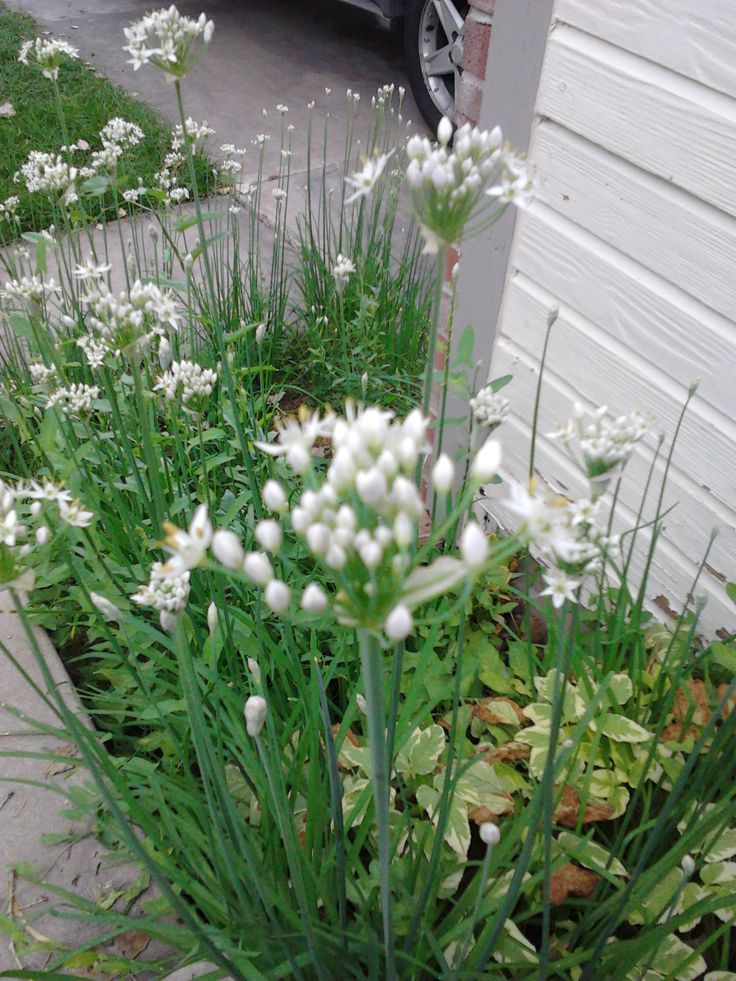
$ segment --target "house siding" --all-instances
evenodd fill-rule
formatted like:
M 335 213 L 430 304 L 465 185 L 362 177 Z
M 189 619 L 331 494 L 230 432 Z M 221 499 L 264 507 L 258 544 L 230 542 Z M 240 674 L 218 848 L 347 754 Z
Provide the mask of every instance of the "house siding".
M 653 516 L 659 483 L 667 465 L 668 448 L 691 383 L 701 380 L 683 421 L 669 467 L 664 507 L 675 505 L 663 521 L 665 530 L 649 577 L 649 602 L 662 617 L 682 609 L 716 527 L 719 531 L 700 574 L 696 591 L 708 599 L 701 621 L 706 633 L 736 629 L 736 608 L 727 597 L 724 583 L 736 580 L 736 73 L 736 18 L 731 0 L 557 0 L 549 32 L 528 155 L 542 183 L 535 202 L 517 221 L 491 361 L 490 376 L 514 375 L 506 391 L 514 407 L 505 432 L 505 477 L 525 479 L 532 412 L 548 310 L 557 303 L 560 313 L 552 332 L 542 387 L 540 433 L 548 432 L 569 415 L 575 400 L 590 408 L 606 403 L 613 416 L 639 408 L 669 437 L 657 456 L 657 438 L 652 435 L 629 462 L 617 506 L 620 531 L 637 523 L 642 492 L 653 474 L 644 522 Z M 537 472 L 549 484 L 572 495 L 585 491 L 579 473 L 560 445 L 541 440 L 536 461 Z M 514 525 L 495 491 L 486 506 L 502 525 Z M 649 531 L 642 531 L 632 573 L 642 573 Z

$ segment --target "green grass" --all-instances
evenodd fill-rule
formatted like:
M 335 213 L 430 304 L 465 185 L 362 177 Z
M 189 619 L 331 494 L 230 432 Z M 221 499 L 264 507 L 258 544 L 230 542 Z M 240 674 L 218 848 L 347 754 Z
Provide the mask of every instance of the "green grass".
M 18 53 L 23 41 L 40 35 L 39 27 L 29 16 L 9 10 L 0 2 L 0 102 L 10 102 L 16 111 L 14 116 L 0 118 L 0 202 L 13 194 L 20 198 L 21 231 L 44 229 L 54 220 L 51 203 L 40 195 L 31 195 L 19 184 L 14 183 L 13 177 L 32 150 L 58 152 L 64 142 L 55 103 L 52 83 L 37 70 L 18 63 Z M 132 186 L 136 186 L 138 177 L 149 187 L 167 151 L 172 128 L 155 112 L 81 62 L 67 60 L 59 76 L 65 115 L 73 142 L 85 140 L 93 150 L 99 148 L 99 132 L 109 119 L 119 116 L 140 126 L 146 135 L 142 144 L 126 152 L 123 165 Z M 198 162 L 200 187 L 207 185 L 213 173 L 201 157 Z

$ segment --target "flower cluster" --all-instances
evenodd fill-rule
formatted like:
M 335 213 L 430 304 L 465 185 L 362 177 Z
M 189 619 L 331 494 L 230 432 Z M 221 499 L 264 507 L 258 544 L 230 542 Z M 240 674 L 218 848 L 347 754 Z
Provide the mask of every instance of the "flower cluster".
M 172 4 L 168 9 L 162 8 L 149 14 L 125 29 L 124 33 L 128 44 L 123 48 L 132 56 L 129 60 L 135 71 L 147 63 L 163 70 L 168 80 L 180 81 L 197 62 L 212 39 L 215 24 L 202 13 L 197 20 L 181 15 Z
M 193 118 L 189 117 L 185 120 L 185 128 L 180 124 L 176 124 L 172 134 L 171 147 L 174 152 L 180 151 L 188 144 L 193 150 L 200 149 L 209 136 L 214 134 L 215 130 L 209 127 L 205 119 L 200 125 Z
M 63 488 L 50 482 L 41 484 L 34 481 L 28 483 L 21 481 L 14 483 L 0 479 L 0 584 L 28 589 L 32 584 L 32 573 L 19 563 L 30 555 L 35 545 L 43 547 L 50 539 L 52 532 L 44 520 L 44 508 L 49 503 L 56 508 L 58 517 L 67 524 L 79 527 L 88 527 L 93 517 L 92 513 L 82 509 L 78 502 L 73 501 L 71 494 Z
M 57 375 L 57 369 L 53 366 L 49 366 L 39 363 L 35 363 L 28 366 L 31 377 L 32 384 L 46 387 L 54 381 Z
M 498 427 L 507 417 L 509 412 L 509 400 L 495 393 L 492 385 L 488 385 L 480 390 L 469 402 L 475 422 L 492 431 Z
M 181 315 L 172 291 L 149 283 L 144 284 L 136 279 L 129 292 L 123 291 L 117 296 L 104 284 L 96 282 L 80 300 L 85 308 L 85 323 L 92 333 L 91 339 L 79 339 L 78 343 L 93 362 L 100 363 L 100 358 L 109 353 L 131 356 L 150 345 L 155 337 L 163 337 L 168 330 L 177 331 Z
M 339 296 L 342 295 L 351 275 L 355 272 L 355 265 L 351 259 L 338 253 L 332 273 L 335 281 L 336 291 Z
M 149 584 L 139 587 L 137 592 L 132 595 L 131 599 L 139 605 L 151 607 L 159 612 L 161 625 L 165 629 L 170 629 L 172 622 L 172 617 L 180 613 L 185 609 L 190 589 L 190 572 L 186 570 L 175 572 L 168 570 L 161 562 L 155 562 L 151 569 Z
M 63 40 L 35 38 L 24 42 L 19 51 L 18 61 L 27 66 L 34 66 L 41 69 L 43 76 L 51 80 L 58 80 L 59 70 L 64 58 L 68 58 L 78 60 L 78 50 Z
M 92 410 L 93 402 L 99 398 L 99 387 L 76 383 L 65 387 L 59 387 L 50 395 L 47 401 L 47 409 L 57 405 L 66 415 L 78 416 Z
M 575 462 L 580 463 L 572 452 L 571 443 L 576 437 L 582 454 L 582 468 L 590 481 L 592 498 L 596 498 L 603 493 L 611 480 L 617 478 L 631 455 L 635 446 L 651 429 L 647 421 L 639 412 L 628 415 L 623 415 L 610 422 L 606 419 L 607 407 L 603 406 L 588 414 L 580 405 L 576 403 L 573 417 L 553 433 L 548 434 L 549 438 L 560 440 L 570 451 Z
M 101 172 L 111 172 L 115 170 L 119 160 L 127 150 L 136 146 L 144 139 L 144 132 L 140 127 L 119 117 L 111 118 L 100 132 L 102 148 L 93 152 L 90 157 L 89 164 L 78 171 L 82 177 L 89 177 Z
M 40 151 L 31 151 L 27 160 L 13 177 L 16 184 L 22 181 L 29 193 L 42 193 L 52 197 L 59 197 L 63 204 L 73 204 L 78 198 L 75 186 L 78 170 L 70 165 L 58 154 L 53 154 Z
M 51 279 L 45 282 L 39 275 L 32 275 L 6 281 L 0 291 L 0 297 L 7 300 L 15 300 L 25 307 L 33 309 L 41 303 L 46 294 L 61 292 L 61 288 Z
M 17 196 L 13 195 L 6 198 L 4 202 L 0 202 L 0 222 L 5 221 L 12 223 L 19 221 L 18 213 L 18 209 L 20 201 Z
M 178 362 L 174 361 L 171 365 L 171 369 L 163 374 L 154 389 L 162 391 L 166 400 L 174 401 L 180 388 L 184 410 L 196 415 L 203 410 L 217 380 L 216 372 L 187 360 Z
M 436 252 L 440 244 L 448 245 L 458 240 L 465 226 L 485 195 L 502 198 L 504 205 L 510 201 L 523 203 L 533 188 L 523 162 L 504 146 L 501 128 L 495 127 L 490 133 L 465 124 L 456 131 L 453 149 L 449 148 L 453 125 L 444 117 L 438 127 L 436 144 L 416 134 L 408 140 L 406 151 L 409 161 L 406 173 L 428 252 Z M 517 195 L 504 198 L 498 187 L 505 187 L 513 173 Z M 493 184 L 494 179 L 502 184 Z

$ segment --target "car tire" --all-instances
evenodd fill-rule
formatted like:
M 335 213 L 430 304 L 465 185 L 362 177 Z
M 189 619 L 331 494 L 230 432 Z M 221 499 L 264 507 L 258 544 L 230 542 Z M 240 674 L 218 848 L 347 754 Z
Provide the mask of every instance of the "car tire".
M 405 53 L 411 89 L 424 119 L 434 133 L 440 119 L 445 115 L 454 121 L 456 88 L 461 72 L 460 65 L 464 21 L 469 7 L 467 0 L 407 0 L 404 24 L 404 37 Z

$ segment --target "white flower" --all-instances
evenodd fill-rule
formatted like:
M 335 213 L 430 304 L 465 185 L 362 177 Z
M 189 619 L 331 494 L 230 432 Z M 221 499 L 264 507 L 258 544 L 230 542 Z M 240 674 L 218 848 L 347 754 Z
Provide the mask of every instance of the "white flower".
M 42 546 L 48 543 L 50 536 L 50 529 L 45 525 L 38 528 L 35 533 L 35 537 L 37 544 Z
M 390 157 L 394 153 L 393 149 L 387 154 L 381 154 L 365 160 L 362 170 L 345 179 L 345 181 L 354 192 L 344 203 L 350 204 L 359 198 L 368 196 L 371 192 L 380 178 Z
M 260 585 L 266 585 L 273 579 L 274 575 L 273 569 L 267 556 L 262 553 L 254 552 L 249 552 L 244 559 L 243 568 L 246 574 L 256 583 Z
M 446 454 L 442 454 L 437 460 L 432 471 L 432 482 L 435 492 L 443 496 L 447 495 L 451 490 L 454 478 L 455 468 L 451 460 Z
M 333 268 L 333 275 L 338 295 L 342 295 L 346 286 L 350 276 L 355 272 L 355 266 L 351 259 L 346 257 L 341 254 L 338 254 L 335 265 Z
M 255 332 L 255 340 L 257 345 L 260 345 L 264 340 L 268 332 L 269 328 L 267 323 L 263 322 L 257 325 Z
M 93 402 L 99 398 L 99 387 L 82 384 L 73 384 L 65 388 L 61 387 L 55 390 L 49 397 L 46 404 L 47 408 L 58 406 L 66 415 L 79 416 L 92 410 Z
M 197 567 L 205 559 L 207 550 L 212 542 L 213 536 L 213 528 L 208 516 L 207 505 L 203 504 L 197 507 L 187 532 L 166 521 L 163 526 L 166 533 L 166 537 L 163 544 L 164 549 L 172 556 L 167 562 L 164 568 L 171 573 L 177 573 Z
M 97 610 L 101 613 L 105 620 L 120 623 L 122 619 L 122 614 L 120 609 L 109 600 L 100 594 L 90 591 L 90 597 L 91 601 Z
M 11 547 L 16 545 L 17 536 L 23 529 L 18 520 L 16 512 L 14 509 L 5 514 L 0 523 L 0 543 Z
M 299 419 L 289 419 L 280 428 L 277 442 L 272 443 L 254 442 L 257 448 L 271 456 L 285 456 L 287 462 L 295 472 L 301 475 L 305 474 L 311 467 L 311 450 L 318 438 L 330 434 L 335 416 L 329 415 L 321 420 L 318 413 L 310 413 L 305 410 L 300 412 Z
M 501 443 L 489 437 L 476 454 L 471 466 L 471 475 L 474 482 L 478 485 L 489 482 L 497 473 L 501 462 L 502 452 Z
M 409 610 L 403 604 L 399 604 L 389 613 L 384 624 L 384 631 L 390 640 L 397 641 L 404 639 L 411 631 L 413 627 L 413 618 Z
M 105 274 L 111 270 L 111 263 L 98 263 L 91 254 L 87 263 L 76 265 L 73 272 L 73 276 L 80 281 L 95 280 L 102 278 Z
M 269 581 L 265 587 L 264 598 L 266 603 L 272 611 L 278 614 L 283 614 L 288 608 L 290 600 L 290 590 L 288 586 L 280 580 L 274 578 Z
M 488 821 L 490 822 L 483 822 L 479 828 L 479 834 L 483 843 L 489 846 L 493 846 L 499 843 L 501 837 L 499 828 L 495 823 Z
M 179 13 L 175 6 L 171 5 L 168 9 L 163 8 L 147 15 L 124 30 L 128 44 L 123 48 L 132 55 L 129 60 L 135 71 L 145 64 L 151 64 L 163 71 L 169 80 L 181 80 L 199 59 L 210 42 L 214 31 L 214 24 L 202 14 L 196 21 Z
M 55 366 L 48 366 L 39 363 L 28 365 L 31 378 L 33 384 L 47 387 L 50 383 L 56 379 L 57 373 Z
M 149 606 L 161 612 L 172 614 L 180 613 L 185 609 L 190 589 L 190 572 L 187 570 L 174 573 L 170 571 L 160 562 L 155 562 L 151 569 L 150 578 L 148 585 L 139 587 L 138 591 L 131 596 L 132 600 L 140 605 Z
M 310 583 L 305 589 L 302 595 L 301 602 L 301 606 L 304 611 L 310 613 L 322 613 L 328 608 L 328 599 L 323 589 L 316 583 Z
M 116 147 L 122 149 L 129 149 L 139 144 L 145 137 L 143 130 L 136 124 L 125 120 L 120 117 L 114 117 L 108 121 L 100 132 L 100 137 L 104 147 Z
M 440 121 L 437 128 L 437 138 L 439 143 L 444 146 L 447 146 L 452 138 L 453 132 L 453 126 L 450 120 L 445 116 L 443 116 Z
M 174 399 L 180 389 L 184 411 L 197 415 L 202 412 L 217 380 L 217 374 L 213 370 L 204 368 L 197 364 L 187 360 L 178 362 L 172 361 L 171 369 L 162 375 L 153 390 L 163 391 L 165 399 L 169 401 Z
M 6 101 L 0 105 L 0 118 L 7 118 L 12 117 L 16 115 L 16 111 L 14 107 L 10 102 Z
M 473 573 L 480 571 L 487 563 L 489 551 L 488 539 L 476 522 L 470 522 L 463 531 L 460 542 L 461 555 L 466 567 Z
M 236 534 L 229 530 L 219 530 L 214 533 L 211 546 L 215 558 L 224 566 L 231 569 L 241 569 L 246 555 Z
M 475 397 L 471 398 L 469 403 L 473 413 L 473 417 L 478 424 L 493 430 L 507 418 L 509 411 L 509 400 L 499 395 L 494 393 L 492 385 L 488 385 L 479 391 Z
M 273 478 L 266 481 L 262 490 L 262 499 L 266 508 L 275 513 L 284 513 L 288 508 L 288 503 L 286 495 L 282 487 Z
M 246 700 L 244 711 L 247 732 L 250 737 L 257 737 L 260 733 L 265 723 L 267 712 L 267 704 L 264 698 L 258 695 L 253 695 Z
M 550 595 L 553 605 L 556 609 L 560 608 L 567 600 L 575 602 L 577 598 L 576 591 L 580 584 L 579 582 L 568 577 L 566 573 L 558 569 L 553 569 L 549 572 L 542 575 L 547 587 L 539 593 L 542 595 Z
M 64 522 L 71 526 L 83 528 L 88 527 L 91 523 L 94 516 L 93 512 L 84 510 L 78 502 L 73 502 L 69 503 L 63 498 L 59 497 L 57 500 L 60 516 Z
M 255 529 L 255 538 L 264 550 L 272 554 L 276 554 L 280 550 L 281 544 L 281 529 L 278 523 L 272 519 L 265 519 L 258 522 Z
M 41 69 L 43 76 L 51 80 L 58 79 L 59 69 L 64 57 L 78 61 L 78 50 L 63 40 L 35 38 L 24 42 L 19 52 L 18 61 L 27 66 L 35 66 Z
M 14 176 L 16 182 L 22 180 L 29 193 L 42 193 L 52 198 L 60 198 L 63 204 L 70 204 L 77 200 L 75 184 L 78 173 L 77 169 L 71 166 L 58 154 L 47 153 L 40 151 L 31 151 L 26 161 Z

